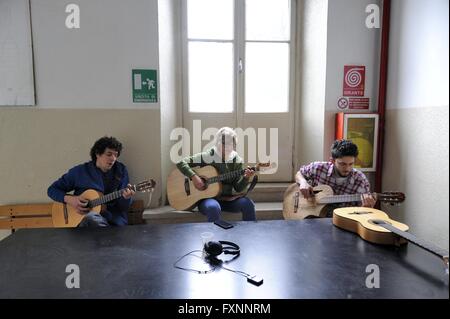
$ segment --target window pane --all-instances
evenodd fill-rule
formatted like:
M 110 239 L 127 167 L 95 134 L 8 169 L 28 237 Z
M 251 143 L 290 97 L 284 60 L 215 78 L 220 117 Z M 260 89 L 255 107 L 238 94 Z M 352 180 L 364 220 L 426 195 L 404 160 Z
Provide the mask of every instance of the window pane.
M 273 40 L 286 41 L 290 39 L 290 0 L 246 0 L 246 40 Z
M 234 21 L 233 8 L 234 10 L 233 0 L 188 0 L 187 5 L 187 16 L 188 38 L 191 39 L 210 39 L 233 40 L 233 27 Z
M 188 63 L 189 71 L 189 112 L 233 112 L 233 46 L 231 43 L 197 42 L 190 42 L 188 48 L 189 59 Z
M 245 113 L 254 113 L 287 112 L 288 108 L 289 82 L 289 45 L 285 43 L 246 43 L 246 50 L 245 81 Z

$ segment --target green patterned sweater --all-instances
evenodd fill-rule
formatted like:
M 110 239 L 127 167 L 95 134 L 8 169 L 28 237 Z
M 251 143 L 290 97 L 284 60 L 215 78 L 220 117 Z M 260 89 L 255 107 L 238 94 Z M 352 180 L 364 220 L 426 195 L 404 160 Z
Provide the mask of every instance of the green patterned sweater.
M 209 165 L 211 165 L 217 169 L 220 175 L 231 172 L 231 171 L 242 170 L 244 167 L 242 159 L 237 153 L 229 160 L 224 163 L 221 160 L 214 147 L 204 152 L 187 157 L 176 164 L 177 168 L 186 176 L 190 178 L 196 174 L 192 169 L 192 167 L 203 167 Z M 243 192 L 249 184 L 249 179 L 242 175 L 230 180 L 222 181 L 222 196 L 231 196 L 237 193 Z

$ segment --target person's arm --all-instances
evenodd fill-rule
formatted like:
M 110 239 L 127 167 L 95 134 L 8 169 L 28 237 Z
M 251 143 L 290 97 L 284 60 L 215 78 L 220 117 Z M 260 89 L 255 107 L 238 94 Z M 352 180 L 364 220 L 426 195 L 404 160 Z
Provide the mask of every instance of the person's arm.
M 192 156 L 186 157 L 176 164 L 177 168 L 179 169 L 181 173 L 191 179 L 194 184 L 194 185 L 198 190 L 202 190 L 206 187 L 202 179 L 196 174 L 194 170 L 192 170 L 191 166 L 204 166 L 203 157 L 207 153 L 199 153 Z
M 360 172 L 358 176 L 357 181 L 359 184 L 357 189 L 357 193 L 362 195 L 361 196 L 361 206 L 363 207 L 367 207 L 372 208 L 376 205 L 376 200 L 372 195 L 370 191 L 370 184 L 368 180 L 364 174 Z
M 129 189 L 127 189 L 122 192 L 122 196 L 116 200 L 116 207 L 122 212 L 127 212 L 132 202 L 132 196 L 133 196 L 135 192 Z M 120 182 L 119 189 L 124 189 L 130 186 L 129 181 L 129 177 L 128 172 L 126 167 L 124 166 L 122 174 L 122 178 Z
M 75 187 L 76 179 L 76 173 L 75 169 L 70 169 L 69 171 L 56 181 L 50 185 L 47 191 L 48 196 L 55 201 L 62 203 L 66 203 L 73 207 L 79 211 L 84 212 L 88 212 L 90 209 L 85 207 L 88 201 L 80 196 L 67 195 L 67 193 L 73 191 Z
M 306 179 L 303 174 L 307 174 L 311 173 L 312 168 L 311 166 L 312 164 L 306 166 L 302 166 L 298 172 L 296 173 L 295 180 L 298 186 L 299 186 L 299 190 L 305 198 L 309 198 L 313 197 L 313 188 L 308 183 Z
M 177 168 L 179 169 L 181 173 L 189 178 L 191 178 L 196 174 L 194 170 L 193 171 L 191 167 L 198 166 L 202 166 L 203 164 L 203 159 L 204 153 L 199 153 L 192 156 L 185 157 L 185 158 L 180 161 L 176 164 Z
M 57 180 L 54 182 L 48 187 L 47 194 L 51 199 L 57 202 L 64 203 L 65 203 L 64 197 L 65 199 L 66 194 L 74 189 L 75 182 L 75 178 L 74 174 L 72 170 L 69 170 L 69 171 Z
M 256 173 L 247 167 L 244 171 L 244 175 L 241 176 L 236 178 L 233 182 L 233 187 L 237 193 L 244 191 L 245 189 L 248 185 L 250 181 L 250 177 L 254 175 Z M 233 169 L 234 170 L 242 170 L 244 166 L 242 162 L 237 162 Z

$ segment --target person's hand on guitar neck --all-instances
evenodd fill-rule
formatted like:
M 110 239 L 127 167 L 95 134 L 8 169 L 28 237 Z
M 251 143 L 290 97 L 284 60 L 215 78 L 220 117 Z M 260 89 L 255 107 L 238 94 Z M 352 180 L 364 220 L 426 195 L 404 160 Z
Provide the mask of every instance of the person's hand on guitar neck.
M 128 199 L 132 197 L 135 193 L 135 192 L 132 187 L 134 187 L 130 184 L 129 184 L 126 186 L 128 187 L 123 190 L 122 195 L 125 199 Z
M 193 175 L 191 179 L 196 189 L 200 190 L 201 191 L 206 189 L 206 186 L 202 179 L 197 175 Z
M 375 206 L 376 200 L 374 198 L 371 194 L 361 194 L 361 199 L 362 205 L 360 206 L 365 207 L 373 208 Z
M 247 167 L 244 171 L 244 176 L 247 180 L 248 179 L 253 176 L 255 175 L 255 171 L 249 166 L 247 166 Z
M 68 195 L 64 196 L 64 202 L 73 207 L 78 211 L 81 213 L 88 213 L 90 210 L 90 208 L 85 206 L 88 204 L 88 200 L 80 196 L 75 196 Z

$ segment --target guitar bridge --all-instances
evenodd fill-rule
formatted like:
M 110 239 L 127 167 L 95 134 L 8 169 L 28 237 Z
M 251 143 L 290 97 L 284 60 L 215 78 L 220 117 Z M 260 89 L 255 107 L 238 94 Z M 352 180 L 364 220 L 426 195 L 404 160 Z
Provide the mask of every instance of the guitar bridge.
M 299 192 L 296 192 L 294 195 L 294 213 L 297 213 L 299 204 Z
M 63 211 L 65 224 L 68 224 L 68 217 L 67 204 L 64 204 L 63 207 Z

